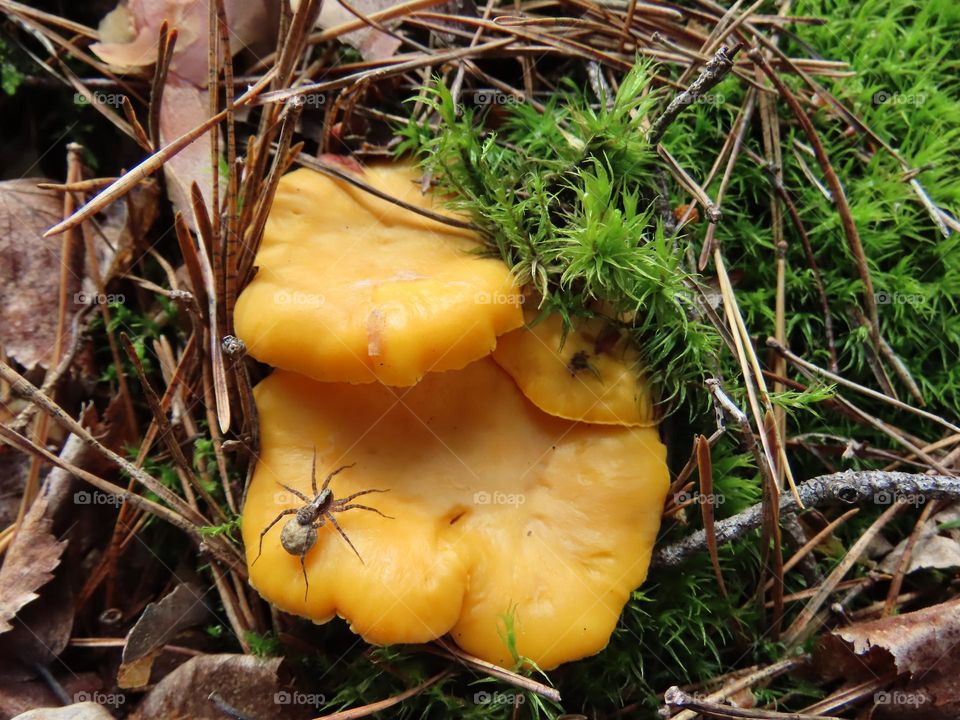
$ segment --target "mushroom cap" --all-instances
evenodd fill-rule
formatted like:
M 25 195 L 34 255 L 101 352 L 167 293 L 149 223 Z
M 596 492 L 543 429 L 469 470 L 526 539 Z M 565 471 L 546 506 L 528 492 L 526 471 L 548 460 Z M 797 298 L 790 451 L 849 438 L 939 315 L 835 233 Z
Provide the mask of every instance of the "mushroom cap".
M 637 367 L 640 355 L 629 344 L 628 339 L 602 317 L 576 319 L 564 338 L 562 317 L 554 312 L 539 321 L 502 336 L 493 354 L 494 360 L 511 375 L 527 398 L 543 411 L 562 418 L 592 423 L 644 427 L 656 424 L 656 415 L 651 393 Z
M 479 256 L 480 242 L 476 233 L 427 218 L 344 182 L 305 168 L 284 175 L 279 184 L 256 259 L 258 272 L 239 297 L 235 312 L 236 332 L 256 359 L 324 381 L 359 383 L 378 381 L 397 386 L 412 385 L 428 372 L 458 369 L 491 352 L 499 335 L 522 325 L 521 294 L 502 260 Z M 422 195 L 411 165 L 368 166 L 361 179 L 375 188 L 415 206 L 440 212 L 430 195 Z
M 242 526 L 252 585 L 277 608 L 321 622 L 340 614 L 363 639 L 376 644 L 427 642 L 447 633 L 466 651 L 504 667 L 514 662 L 502 636 L 505 615 L 513 613 L 517 652 L 545 668 L 596 653 L 606 645 L 629 595 L 645 578 L 668 486 L 664 446 L 653 428 L 609 427 L 571 422 L 545 414 L 524 398 L 511 378 L 487 357 L 459 371 L 429 374 L 415 388 L 398 390 L 379 384 L 318 383 L 294 373 L 277 370 L 254 390 L 262 430 L 260 458 L 246 496 Z M 362 563 L 328 521 L 319 531 L 317 542 L 304 558 L 310 587 L 306 598 L 299 558 L 284 551 L 280 541 L 282 521 L 264 535 L 262 555 L 256 562 L 261 533 L 281 510 L 303 506 L 280 482 L 311 497 L 310 470 L 315 447 L 318 488 L 326 475 L 345 464 L 356 463 L 330 480 L 334 499 L 367 489 L 389 490 L 355 500 L 394 518 L 355 508 L 333 515 L 362 557 Z

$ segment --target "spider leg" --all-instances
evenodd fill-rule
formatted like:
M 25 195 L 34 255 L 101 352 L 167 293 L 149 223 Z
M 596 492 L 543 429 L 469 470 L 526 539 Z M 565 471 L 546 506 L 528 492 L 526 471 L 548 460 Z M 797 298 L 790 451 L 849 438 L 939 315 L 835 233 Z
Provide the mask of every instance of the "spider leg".
M 305 553 L 300 554 L 300 555 L 300 562 L 305 583 L 305 590 L 304 601 L 306 601 L 308 596 L 309 588 L 309 584 L 308 577 L 305 570 Z
M 298 509 L 287 509 L 280 512 L 266 528 L 262 532 L 260 535 L 259 546 L 259 551 L 257 557 L 251 565 L 256 563 L 262 553 L 262 548 L 263 538 L 270 529 L 286 515 L 295 514 Z
M 347 543 L 356 555 L 363 565 L 365 564 L 360 554 L 331 513 L 327 513 L 326 516 L 335 528 Z
M 330 481 L 334 476 L 347 469 L 354 467 L 356 463 L 352 463 L 347 465 L 342 466 L 332 472 L 325 478 L 321 491 L 327 489 L 329 485 Z
M 389 489 L 369 489 L 354 493 L 344 498 L 342 498 L 336 501 L 336 504 L 347 503 L 355 498 L 368 494 L 373 493 L 378 493 L 389 492 Z
M 360 509 L 374 512 L 385 518 L 391 519 L 395 519 L 395 516 L 390 516 L 375 508 L 360 504 L 350 504 L 348 505 L 340 506 L 336 507 L 336 511 L 340 512 L 351 509 Z
M 310 503 L 311 499 L 306 496 L 297 490 L 293 488 L 282 483 L 277 482 L 281 487 L 290 492 L 294 495 L 300 499 L 305 503 Z

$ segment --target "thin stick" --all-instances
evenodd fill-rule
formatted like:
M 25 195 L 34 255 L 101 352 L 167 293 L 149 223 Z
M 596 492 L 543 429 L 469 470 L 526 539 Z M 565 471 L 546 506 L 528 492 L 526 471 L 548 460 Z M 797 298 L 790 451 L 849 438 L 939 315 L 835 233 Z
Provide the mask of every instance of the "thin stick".
M 885 510 L 858 539 L 835 568 L 817 590 L 785 633 L 785 641 L 789 644 L 800 642 L 814 630 L 811 623 L 817 613 L 838 584 L 860 558 L 885 525 L 908 506 L 905 502 L 896 501 Z
M 721 47 L 706 65 L 703 71 L 689 87 L 673 99 L 664 111 L 652 124 L 648 135 L 648 139 L 651 145 L 658 145 L 666 130 L 683 109 L 693 104 L 714 87 L 733 69 L 733 62 L 741 48 L 738 44 L 731 52 L 725 47 Z
M 200 525 L 206 525 L 205 518 L 153 477 L 103 445 L 56 403 L 40 391 L 6 363 L 0 360 L 0 377 L 10 384 L 12 392 L 36 404 L 47 414 L 67 430 L 73 433 L 166 502 L 170 506 Z
M 227 116 L 228 108 L 209 118 L 199 125 L 175 139 L 119 178 L 106 189 L 64 221 L 55 225 L 45 232 L 43 238 L 59 234 L 78 225 L 132 190 L 135 186 L 161 168 L 163 164 L 223 120 Z M 269 82 L 273 75 L 272 71 L 264 75 L 257 84 L 251 87 L 232 104 L 232 109 L 249 104 Z
M 732 681 L 716 691 L 706 696 L 703 700 L 710 702 L 722 701 L 747 688 L 751 687 L 760 682 L 774 678 L 808 664 L 810 660 L 809 655 L 786 658 L 766 667 L 758 669 Z M 671 718 L 674 720 L 693 720 L 698 714 L 690 710 L 684 710 Z
M 796 487 L 804 508 L 812 508 L 834 503 L 851 505 L 872 500 L 877 494 L 893 498 L 905 496 L 922 497 L 926 500 L 945 498 L 960 499 L 960 478 L 943 475 L 928 475 L 870 470 L 872 471 L 847 471 L 816 477 Z M 763 503 L 758 503 L 740 513 L 716 522 L 717 543 L 730 542 L 760 527 L 762 521 Z M 661 548 L 654 553 L 652 564 L 658 566 L 676 566 L 706 546 L 705 531 L 699 530 L 675 544 Z M 785 494 L 781 497 L 780 506 L 781 515 L 800 512 L 800 506 L 794 496 Z
M 559 704 L 561 698 L 559 691 L 522 675 L 515 673 L 473 656 L 452 645 L 441 638 L 436 641 L 436 645 L 441 648 L 450 656 L 489 675 L 512 685 L 534 693 Z
M 841 720 L 835 716 L 813 715 L 798 713 L 784 713 L 763 709 L 750 709 L 698 699 L 684 692 L 678 686 L 673 686 L 664 693 L 664 701 L 669 706 L 689 709 L 705 716 L 719 718 L 738 718 L 764 720 Z
M 234 570 L 246 574 L 245 564 L 238 558 L 237 553 L 224 552 L 224 549 L 233 547 L 219 542 L 213 542 L 201 534 L 198 526 L 188 521 L 181 515 L 167 507 L 124 489 L 58 457 L 44 448 L 36 445 L 20 434 L 0 424 L 0 438 L 7 444 L 20 450 L 43 458 L 73 475 L 87 482 L 103 492 L 122 498 L 126 502 L 154 515 L 189 534 L 200 545 L 208 547 L 213 554 Z
M 934 414 L 893 398 L 852 381 L 818 366 L 802 358 L 789 350 L 773 338 L 767 338 L 767 344 L 792 363 L 822 377 L 854 390 L 862 394 L 919 416 L 936 423 L 956 433 L 960 433 L 960 426 L 950 422 Z
M 453 671 L 446 669 L 415 686 L 403 692 L 386 699 L 360 707 L 345 710 L 315 718 L 315 720 L 353 720 L 374 714 L 395 706 L 410 698 L 415 696 L 449 676 Z

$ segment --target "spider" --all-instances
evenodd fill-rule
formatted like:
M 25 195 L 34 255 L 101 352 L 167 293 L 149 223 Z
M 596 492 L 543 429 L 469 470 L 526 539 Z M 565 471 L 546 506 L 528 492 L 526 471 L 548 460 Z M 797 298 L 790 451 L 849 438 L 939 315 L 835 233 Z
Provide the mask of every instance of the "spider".
M 309 590 L 309 583 L 305 569 L 305 555 L 316 544 L 318 536 L 317 531 L 329 521 L 363 563 L 362 557 L 334 517 L 333 513 L 354 509 L 368 510 L 389 519 L 395 519 L 374 508 L 350 502 L 356 498 L 371 493 L 386 492 L 390 490 L 370 489 L 356 492 L 343 499 L 336 499 L 328 486 L 334 476 L 347 469 L 353 467 L 355 463 L 343 466 L 330 473 L 325 479 L 318 493 L 316 475 L 316 449 L 314 451 L 311 475 L 311 486 L 314 495 L 313 499 L 282 483 L 277 483 L 282 487 L 306 503 L 299 508 L 292 508 L 281 511 L 263 531 L 260 536 L 259 551 L 254 565 L 262 553 L 263 540 L 268 531 L 286 515 L 296 515 L 284 524 L 281 533 L 281 544 L 288 553 L 299 556 L 306 587 L 304 599 L 306 600 Z

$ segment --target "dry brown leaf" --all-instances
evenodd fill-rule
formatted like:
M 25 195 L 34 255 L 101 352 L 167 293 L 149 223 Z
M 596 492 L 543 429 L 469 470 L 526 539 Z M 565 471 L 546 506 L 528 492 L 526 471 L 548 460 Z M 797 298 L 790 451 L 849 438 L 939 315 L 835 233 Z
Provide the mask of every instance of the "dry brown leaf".
M 13 628 L 11 621 L 24 606 L 39 597 L 38 590 L 53 579 L 53 572 L 59 564 L 67 543 L 56 539 L 51 532 L 51 521 L 46 517 L 47 503 L 46 495 L 41 493 L 36 499 L 24 518 L 23 522 L 4 558 L 4 562 L 0 570 L 0 633 L 5 633 Z
M 201 0 L 132 0 L 121 4 L 102 20 L 99 28 L 103 42 L 91 44 L 90 49 L 102 59 L 120 71 L 141 71 L 155 64 L 158 54 L 157 48 L 161 26 L 165 23 L 178 34 L 160 106 L 160 142 L 165 145 L 204 122 L 209 115 L 208 81 L 209 5 Z M 193 217 L 189 189 L 194 181 L 198 184 L 208 205 L 212 199 L 213 169 L 211 165 L 212 133 L 207 133 L 169 160 L 164 167 L 171 199 L 188 220 Z M 230 35 L 230 51 L 235 54 L 275 36 L 279 12 L 275 0 L 225 0 L 224 9 Z
M 387 58 L 395 54 L 401 43 L 398 39 L 371 27 L 347 33 L 339 39 L 354 47 L 365 60 L 375 60 Z M 316 25 L 324 29 L 328 29 L 344 24 L 356 21 L 357 17 L 336 0 L 330 0 L 323 3 Z M 400 0 L 350 0 L 350 5 L 364 16 L 400 4 Z M 294 2 L 292 6 L 296 7 L 298 3 Z
M 41 708 L 28 711 L 16 716 L 13 720 L 113 720 L 113 716 L 104 706 L 91 702 L 83 702 L 61 707 Z
M 182 583 L 158 602 L 148 604 L 140 618 L 128 634 L 118 675 L 118 686 L 122 688 L 141 688 L 149 683 L 153 661 L 164 645 L 182 630 L 201 623 L 207 618 L 209 611 L 203 601 L 203 591 L 189 583 Z
M 170 73 L 197 86 L 206 86 L 208 78 L 209 6 L 203 0 L 131 0 L 118 4 L 116 9 L 105 16 L 99 28 L 103 42 L 91 44 L 90 49 L 102 59 L 116 68 L 130 70 L 152 66 L 157 58 L 157 43 L 161 23 L 166 22 L 178 31 L 178 38 L 170 68 Z M 274 35 L 277 11 L 276 3 L 271 0 L 225 0 L 224 10 L 231 33 L 231 52 L 236 53 Z
M 3 444 L 0 448 L 0 527 L 8 527 L 16 520 L 20 504 L 20 499 L 29 469 L 30 458 L 8 446 Z
M 314 708 L 304 703 L 284 702 L 295 696 L 281 688 L 278 674 L 281 658 L 261 659 L 251 655 L 218 654 L 194 657 L 165 677 L 147 694 L 137 709 L 129 716 L 130 720 L 167 720 L 171 718 L 190 718 L 194 720 L 222 720 L 226 715 L 211 696 L 232 708 L 242 717 L 287 720 L 312 717 Z
M 9 720 L 34 709 L 59 707 L 62 702 L 53 691 L 47 682 L 38 679 L 25 681 L 0 681 L 0 720 Z M 75 673 L 61 667 L 59 672 L 53 676 L 67 696 L 76 702 L 80 702 L 91 694 L 99 691 L 103 684 L 96 674 L 88 672 Z
M 912 552 L 907 574 L 924 569 L 949 569 L 960 568 L 960 545 L 955 532 L 948 531 L 941 535 L 941 526 L 955 523 L 960 517 L 960 509 L 948 508 L 929 518 L 921 530 Z M 898 570 L 904 550 L 910 538 L 905 538 L 888 554 L 878 568 L 883 572 L 892 573 Z
M 200 189 L 206 205 L 210 205 L 212 199 L 213 175 L 211 160 L 212 136 L 208 133 L 192 143 L 164 164 L 164 169 L 169 195 L 175 206 L 191 223 L 194 216 L 190 193 L 191 184 L 196 182 Z M 209 115 L 207 91 L 173 78 L 167 81 L 160 110 L 160 139 L 164 146 L 204 122 Z
M 35 186 L 44 179 L 23 179 L 0 182 L 0 343 L 7 354 L 28 369 L 38 365 L 49 368 L 58 326 L 58 309 L 61 245 L 62 237 L 43 238 L 43 232 L 63 218 L 63 197 L 57 192 L 41 190 Z M 70 298 L 80 290 L 81 265 L 74 261 L 75 273 L 70 274 L 68 292 Z M 69 334 L 64 340 L 64 347 L 70 343 Z
M 818 649 L 819 659 L 818 666 L 849 680 L 876 678 L 884 674 L 895 673 L 900 679 L 893 687 L 877 692 L 874 697 L 877 718 L 921 718 L 931 720 L 960 717 L 960 652 L 960 599 L 912 612 L 840 628 L 825 637 Z

